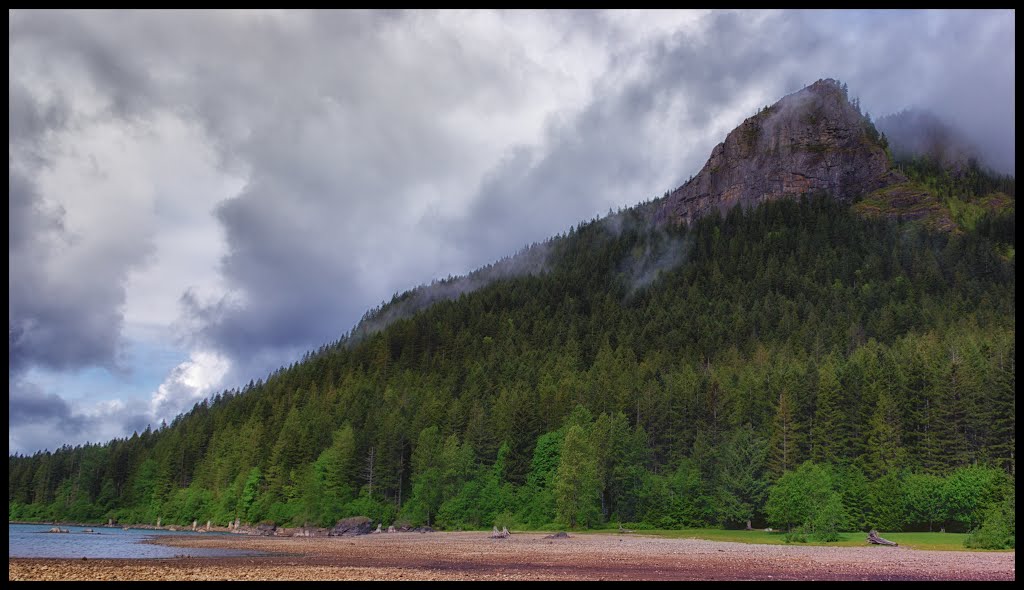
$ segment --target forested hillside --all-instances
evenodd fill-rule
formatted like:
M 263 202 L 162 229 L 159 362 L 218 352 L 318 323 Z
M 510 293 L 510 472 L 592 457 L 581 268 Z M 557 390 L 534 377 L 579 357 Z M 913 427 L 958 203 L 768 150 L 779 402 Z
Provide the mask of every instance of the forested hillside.
M 898 530 L 973 530 L 989 517 L 1012 518 L 1015 450 L 1015 276 L 1013 182 L 979 172 L 972 184 L 935 174 L 922 163 L 907 163 L 911 177 L 938 190 L 960 181 L 965 203 L 976 203 L 997 188 L 1006 198 L 1000 207 L 981 208 L 956 231 L 935 231 L 913 220 L 887 216 L 868 218 L 824 195 L 711 214 L 687 225 L 651 226 L 650 203 L 583 224 L 530 250 L 548 253 L 542 272 L 505 278 L 393 321 L 383 330 L 342 339 L 240 390 L 223 392 L 167 425 L 123 440 L 9 458 L 9 518 L 181 523 L 201 521 L 327 525 L 352 514 L 444 528 L 630 525 L 636 527 L 755 526 Z

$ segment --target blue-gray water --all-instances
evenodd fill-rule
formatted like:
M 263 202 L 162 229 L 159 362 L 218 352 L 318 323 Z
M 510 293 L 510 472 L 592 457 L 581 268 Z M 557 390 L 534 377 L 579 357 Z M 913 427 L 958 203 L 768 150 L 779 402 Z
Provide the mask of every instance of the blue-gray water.
M 9 557 L 94 558 L 169 558 L 179 556 L 206 557 L 220 557 L 250 555 L 255 553 L 241 550 L 203 549 L 171 547 L 141 542 L 155 536 L 178 535 L 220 535 L 229 533 L 212 533 L 134 529 L 124 530 L 118 527 L 91 527 L 97 534 L 82 533 L 88 527 L 61 525 L 61 529 L 69 529 L 69 533 L 47 533 L 55 525 L 43 524 L 9 524 Z

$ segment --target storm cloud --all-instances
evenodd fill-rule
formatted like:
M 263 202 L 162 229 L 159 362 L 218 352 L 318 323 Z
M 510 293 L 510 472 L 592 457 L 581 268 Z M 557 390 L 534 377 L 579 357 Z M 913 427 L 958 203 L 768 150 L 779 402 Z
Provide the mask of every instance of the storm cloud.
M 73 443 L 99 435 L 85 418 L 122 410 L 130 423 L 168 418 L 218 389 L 237 387 L 347 333 L 368 309 L 416 285 L 474 270 L 594 217 L 664 194 L 694 175 L 726 133 L 759 108 L 820 78 L 840 78 L 875 118 L 913 106 L 928 108 L 963 129 L 993 167 L 1014 171 L 1014 11 L 254 11 L 11 11 L 9 15 L 10 381 L 21 423 L 11 423 L 11 448 L 29 451 L 55 444 L 29 434 L 29 426 L 56 415 Z M 137 376 L 148 369 L 130 364 L 130 350 L 172 341 L 181 356 L 133 400 L 69 391 L 43 390 L 39 372 L 89 376 L 95 370 Z

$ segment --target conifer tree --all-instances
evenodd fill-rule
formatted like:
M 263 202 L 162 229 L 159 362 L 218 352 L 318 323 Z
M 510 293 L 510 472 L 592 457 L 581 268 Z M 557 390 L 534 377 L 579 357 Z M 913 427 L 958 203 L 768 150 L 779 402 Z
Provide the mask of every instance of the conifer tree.
M 822 365 L 819 369 L 816 409 L 814 414 L 812 459 L 819 462 L 838 463 L 846 458 L 850 443 L 848 417 L 845 411 L 844 397 L 834 363 L 830 360 Z
M 600 484 L 593 446 L 584 426 L 577 424 L 570 424 L 566 432 L 554 484 L 554 491 L 558 520 L 570 528 L 575 528 L 579 526 L 588 527 L 599 523 L 599 507 Z
M 893 472 L 906 466 L 906 451 L 902 442 L 902 433 L 901 418 L 898 407 L 891 393 L 887 390 L 882 390 L 879 396 L 877 405 L 869 423 L 867 451 L 863 461 L 866 473 L 873 478 L 881 477 L 888 473 Z

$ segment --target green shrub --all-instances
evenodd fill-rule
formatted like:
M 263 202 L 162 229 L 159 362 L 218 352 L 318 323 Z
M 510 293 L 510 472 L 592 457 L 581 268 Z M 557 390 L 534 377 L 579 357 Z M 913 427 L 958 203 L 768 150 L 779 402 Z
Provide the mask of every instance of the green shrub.
M 987 511 L 986 516 L 981 526 L 972 531 L 964 541 L 965 547 L 976 549 L 1010 549 L 1015 547 L 1015 508 L 1012 494 L 1006 500 L 993 506 Z
M 820 509 L 816 512 L 811 521 L 812 536 L 816 540 L 822 542 L 834 542 L 839 540 L 839 533 L 846 519 L 846 514 L 842 505 L 841 496 L 837 493 L 833 493 Z
M 801 543 L 806 543 L 808 540 L 806 531 L 802 526 L 797 528 L 793 529 L 786 532 L 783 537 L 784 543 L 788 544 L 796 542 Z

